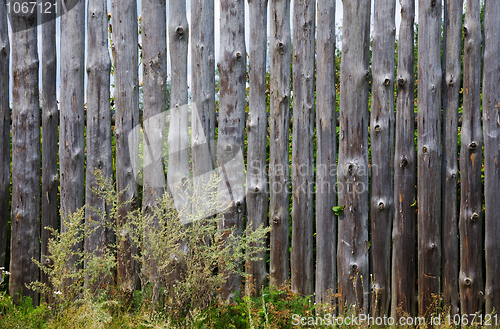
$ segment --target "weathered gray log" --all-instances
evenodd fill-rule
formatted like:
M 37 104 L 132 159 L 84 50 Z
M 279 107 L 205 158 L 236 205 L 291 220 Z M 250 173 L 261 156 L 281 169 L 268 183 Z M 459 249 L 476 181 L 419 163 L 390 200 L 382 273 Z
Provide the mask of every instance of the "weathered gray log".
M 483 81 L 483 117 L 484 151 L 485 212 L 485 239 L 486 261 L 486 286 L 485 290 L 486 306 L 486 313 L 490 314 L 493 310 L 500 310 L 500 265 L 500 245 L 498 237 L 500 236 L 500 224 L 499 220 L 500 208 L 500 108 L 500 63 L 500 44 L 499 40 L 500 26 L 500 1 L 486 1 L 485 6 L 484 31 L 485 35 Z
M 243 150 L 244 141 L 245 119 L 246 64 L 244 0 L 221 0 L 220 25 L 220 56 L 218 64 L 220 81 L 219 127 L 218 132 L 217 155 L 218 166 L 223 168 L 224 179 L 220 183 L 219 189 L 223 191 L 227 189 L 226 180 L 234 182 L 231 187 L 232 194 L 229 207 L 218 224 L 218 229 L 222 231 L 229 229 L 234 230 L 235 234 L 241 234 L 243 225 L 243 219 L 245 204 L 243 195 L 244 183 L 243 173 L 230 165 L 229 161 L 234 158 L 237 153 Z M 241 276 L 234 274 L 228 274 L 228 279 L 221 289 L 221 295 L 223 299 L 232 299 L 236 291 L 240 292 Z
M 442 265 L 443 271 L 443 303 L 450 307 L 450 314 L 455 316 L 459 311 L 458 278 L 459 255 L 458 242 L 458 214 L 457 193 L 458 171 L 458 146 L 457 142 L 458 130 L 458 121 L 459 95 L 461 83 L 461 48 L 463 0 L 444 0 L 444 18 L 443 61 L 444 65 L 443 98 L 443 166 L 442 170 L 443 206 L 443 261 Z
M 395 42 L 395 14 L 396 0 L 375 0 L 374 7 L 374 32 L 372 44 L 372 93 L 370 130 L 371 138 L 371 190 L 370 197 L 371 227 L 372 275 L 370 279 L 372 287 L 371 306 L 371 313 L 375 316 L 387 316 L 389 311 L 391 292 L 391 226 L 394 218 L 393 165 L 394 127 L 394 74 L 395 58 L 394 54 Z
M 215 129 L 216 125 L 215 112 L 215 67 L 214 34 L 214 0 L 192 0 L 191 5 L 191 67 L 192 77 L 191 81 L 192 113 L 192 160 L 193 182 L 196 186 L 201 186 L 208 181 L 210 173 L 214 168 L 215 164 Z M 194 191 L 202 195 L 202 190 L 196 187 Z
M 126 191 L 120 195 L 120 202 L 132 201 L 126 206 L 120 208 L 118 215 L 118 235 L 120 239 L 117 252 L 118 268 L 118 282 L 123 292 L 132 293 L 138 286 L 137 264 L 132 255 L 138 249 L 133 244 L 131 239 L 125 232 L 121 232 L 120 228 L 124 223 L 129 212 L 138 207 L 138 198 L 137 183 L 134 177 L 132 162 L 129 152 L 130 148 L 136 149 L 137 145 L 129 145 L 128 138 L 132 129 L 139 124 L 139 93 L 138 70 L 138 37 L 137 14 L 137 0 L 112 0 L 111 4 L 113 41 L 112 50 L 114 64 L 116 121 L 114 130 L 116 147 L 116 185 L 119 192 Z
M 461 314 L 474 314 L 482 310 L 484 298 L 483 273 L 482 269 L 483 253 L 482 235 L 483 231 L 482 218 L 482 184 L 481 180 L 482 160 L 482 145 L 480 85 L 481 81 L 481 32 L 480 13 L 481 9 L 479 0 L 467 0 L 466 5 L 466 12 L 464 28 L 464 85 L 463 108 L 463 123 L 461 133 L 460 167 L 461 177 L 461 200 L 459 225 L 460 233 L 460 270 L 459 281 Z
M 317 97 L 316 103 L 317 107 L 316 111 L 317 115 L 316 128 L 317 135 L 316 192 L 316 281 L 315 285 L 316 303 L 335 303 L 332 295 L 336 292 L 337 279 L 336 274 L 336 233 L 337 219 L 332 208 L 336 205 L 335 178 L 334 171 L 336 167 L 336 121 L 335 64 L 334 58 L 335 54 L 335 0 L 318 0 L 317 61 L 318 68 L 316 89 Z
M 441 154 L 441 84 L 442 80 L 441 63 L 441 32 L 442 0 L 434 0 L 429 2 L 419 1 L 418 70 L 418 181 L 418 278 L 419 314 L 429 316 L 434 310 L 436 295 L 440 293 L 441 245 L 441 167 L 442 163 Z
M 187 79 L 187 59 L 189 44 L 189 34 L 188 23 L 186 13 L 186 4 L 184 1 L 170 0 L 169 13 L 169 32 L 171 67 L 171 82 L 170 123 L 168 140 L 169 150 L 168 182 L 169 190 L 176 195 L 185 195 L 189 187 L 187 183 L 190 179 L 189 156 L 188 150 L 189 146 L 190 138 L 188 130 L 189 120 L 188 112 L 186 106 L 188 102 Z M 174 295 L 174 286 L 181 277 L 181 266 L 176 266 L 171 276 L 170 289 L 171 295 Z M 190 207 L 189 203 L 191 200 L 187 197 L 176 199 L 176 206 L 178 210 L 184 207 Z
M 315 36 L 316 0 L 308 0 L 304 1 L 294 1 L 294 17 L 293 76 L 293 112 L 292 147 L 292 214 L 292 244 L 290 261 L 291 265 L 291 287 L 294 292 L 305 295 L 311 295 L 314 291 L 313 235 L 314 151 L 313 143 L 315 119 Z
M 338 287 L 341 298 L 339 302 L 341 315 L 355 305 L 357 312 L 367 313 L 369 305 L 369 273 L 368 252 L 369 248 L 368 233 L 368 212 L 369 208 L 368 193 L 368 128 L 369 58 L 370 14 L 371 0 L 357 0 L 344 2 L 343 15 L 343 23 L 341 76 L 346 78 L 341 79 L 340 93 L 340 124 L 338 174 L 338 204 L 345 207 L 339 217 L 338 266 Z
M 95 253 L 96 257 L 114 242 L 114 233 L 106 222 L 110 218 L 101 218 L 93 208 L 103 213 L 109 212 L 105 200 L 92 191 L 98 188 L 95 178 L 95 172 L 99 171 L 103 178 L 112 181 L 113 177 L 111 132 L 110 91 L 110 77 L 111 63 L 108 47 L 108 32 L 107 9 L 106 0 L 89 0 L 87 18 L 88 46 L 87 69 L 88 78 L 87 91 L 87 129 L 86 133 L 87 143 L 86 188 L 86 205 L 85 214 L 86 224 L 93 228 L 95 222 L 99 222 L 100 226 L 85 240 L 85 253 Z M 96 282 L 92 282 L 92 288 L 97 289 L 103 284 L 111 284 L 111 276 L 101 278 Z M 88 286 L 90 277 L 86 277 L 86 283 Z
M 74 212 L 84 204 L 84 128 L 84 76 L 85 64 L 84 60 L 85 42 L 85 5 L 84 1 L 79 1 L 72 10 L 61 16 L 61 57 L 60 108 L 59 151 L 60 181 L 60 203 L 61 211 L 64 216 Z M 66 263 L 71 267 L 78 261 L 77 257 L 73 256 Z M 83 243 L 77 243 L 73 248 L 80 251 L 83 247 Z M 66 228 L 63 223 L 60 229 L 65 232 Z
M 414 34 L 415 0 L 401 0 L 401 18 L 398 48 L 397 85 L 398 94 L 397 99 L 394 177 L 394 219 L 393 226 L 392 283 L 391 316 L 395 318 L 404 314 L 415 314 L 417 304 L 415 299 L 416 283 L 415 267 L 416 259 L 416 234 L 415 230 L 416 214 L 413 205 L 416 195 L 415 191 L 416 177 L 416 159 L 414 139 L 414 93 L 415 83 L 414 64 L 415 60 L 414 51 Z
M 5 1 L 0 4 L 0 169 L 0 260 L 0 267 L 6 267 L 5 261 L 6 255 L 9 205 L 10 195 L 10 116 L 9 91 L 9 75 L 10 45 L 8 31 L 7 10 L 6 12 Z
M 271 67 L 270 86 L 271 91 L 270 100 L 270 153 L 269 176 L 270 200 L 269 219 L 272 230 L 270 236 L 270 284 L 275 287 L 281 287 L 289 277 L 289 186 L 290 182 L 289 161 L 290 101 L 291 33 L 290 24 L 290 0 L 270 0 L 271 23 L 270 44 L 270 63 Z
M 250 95 L 249 112 L 247 123 L 248 147 L 247 152 L 247 182 L 246 186 L 247 222 L 255 230 L 262 224 L 266 225 L 268 209 L 268 193 L 266 168 L 267 154 L 266 146 L 267 138 L 266 79 L 267 31 L 267 16 L 268 0 L 250 0 L 249 5 L 250 29 L 251 40 L 249 48 L 250 64 L 249 82 L 250 86 Z M 264 285 L 267 277 L 266 262 L 266 252 L 264 251 L 257 255 L 262 260 L 246 263 L 246 271 L 253 276 L 245 281 L 247 292 L 259 297 L 260 290 Z M 265 240 L 261 243 L 266 244 Z
M 40 260 L 40 143 L 38 75 L 39 65 L 37 45 L 37 18 L 36 13 L 19 14 L 11 13 L 11 19 L 12 29 L 19 31 L 12 34 L 12 40 L 13 106 L 12 146 L 12 186 L 11 241 L 10 280 L 9 284 L 10 294 L 16 304 L 19 300 L 20 294 L 31 297 L 34 305 L 38 305 L 38 293 L 28 289 L 24 286 L 39 279 L 39 268 L 31 259 Z
M 42 214 L 41 237 L 41 257 L 42 264 L 47 264 L 48 246 L 48 242 L 52 235 L 50 231 L 45 229 L 45 227 L 51 227 L 57 229 L 58 225 L 58 190 L 59 178 L 57 158 L 59 117 L 56 94 L 56 77 L 57 65 L 56 42 L 56 30 L 55 11 L 42 16 L 45 21 L 42 26 L 42 96 L 42 154 L 47 155 L 42 157 Z M 49 279 L 46 273 L 41 272 L 41 282 L 49 285 Z

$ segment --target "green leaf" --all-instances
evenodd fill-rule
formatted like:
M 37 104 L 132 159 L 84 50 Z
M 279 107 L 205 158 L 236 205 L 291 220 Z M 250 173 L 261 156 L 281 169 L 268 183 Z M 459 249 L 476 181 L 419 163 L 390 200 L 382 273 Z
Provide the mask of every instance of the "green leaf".
M 412 203 L 411 207 L 416 207 L 417 205 L 417 201 L 416 200 Z
M 345 206 L 345 204 L 341 206 L 336 206 L 331 209 L 334 211 L 335 215 L 339 216 L 342 211 L 344 210 Z

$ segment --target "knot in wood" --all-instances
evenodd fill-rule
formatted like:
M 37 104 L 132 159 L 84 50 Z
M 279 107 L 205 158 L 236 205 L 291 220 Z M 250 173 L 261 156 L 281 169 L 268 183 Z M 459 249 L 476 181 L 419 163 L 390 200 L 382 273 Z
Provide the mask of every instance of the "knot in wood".
M 236 59 L 239 60 L 240 60 L 242 56 L 241 54 L 242 53 L 238 51 L 237 53 L 236 51 Z
M 479 217 L 478 213 L 473 213 L 471 217 L 471 219 L 473 222 L 477 221 Z
M 231 145 L 227 145 L 225 149 L 227 152 L 230 152 L 232 148 Z
M 380 132 L 381 128 L 380 125 L 377 124 L 375 127 L 375 131 L 378 132 Z
M 347 171 L 349 176 L 353 176 L 354 174 L 355 167 L 354 164 L 351 163 L 346 165 Z
M 476 149 L 477 145 L 478 144 L 474 141 L 472 141 L 469 145 L 469 149 L 473 151 L 474 150 Z
M 183 36 L 184 32 L 184 30 L 182 26 L 180 26 L 176 28 L 175 32 L 180 39 Z
M 384 202 L 379 202 L 378 207 L 381 211 L 382 210 L 386 207 L 385 206 Z
M 404 156 L 401 160 L 401 167 L 403 167 L 403 168 L 407 166 L 408 164 L 408 160 L 406 156 Z
M 433 0 L 431 2 L 431 7 L 435 7 L 436 6 L 436 2 L 437 1 Z
M 384 83 L 385 86 L 388 86 L 390 83 L 390 79 L 389 78 L 385 78 Z
M 358 269 L 358 265 L 354 263 L 355 264 L 351 264 L 350 267 L 352 271 L 356 272 Z
M 472 280 L 470 278 L 466 278 L 465 277 L 464 282 L 466 286 L 470 286 L 472 284 Z
M 275 225 L 279 225 L 280 221 L 280 218 L 278 216 L 274 216 L 273 218 L 273 222 Z
M 427 154 L 428 150 L 427 146 L 425 146 L 422 148 L 422 152 L 425 154 Z
M 403 86 L 404 86 L 406 82 L 404 78 L 402 77 L 401 76 L 398 80 L 398 85 L 402 87 Z

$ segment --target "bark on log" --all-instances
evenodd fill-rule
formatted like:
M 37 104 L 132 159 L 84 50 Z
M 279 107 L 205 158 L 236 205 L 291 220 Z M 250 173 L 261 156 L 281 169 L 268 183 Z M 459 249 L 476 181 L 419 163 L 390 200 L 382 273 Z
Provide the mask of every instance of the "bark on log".
M 485 35 L 483 81 L 483 122 L 484 144 L 484 171 L 485 193 L 485 231 L 486 269 L 486 286 L 485 290 L 486 306 L 486 314 L 490 314 L 495 310 L 500 310 L 500 254 L 500 245 L 498 237 L 500 236 L 500 224 L 499 220 L 500 208 L 500 103 L 500 41 L 500 1 L 486 1 L 485 6 L 484 31 Z
M 28 289 L 24 286 L 39 279 L 39 268 L 31 259 L 40 260 L 40 143 L 38 75 L 39 65 L 37 45 L 37 18 L 36 13 L 19 14 L 11 13 L 11 20 L 12 28 L 18 32 L 12 34 L 12 62 L 13 84 L 12 168 L 12 184 L 11 241 L 10 280 L 9 284 L 10 294 L 14 302 L 18 304 L 20 295 L 32 297 L 33 305 L 38 305 L 38 293 Z
M 457 193 L 458 171 L 458 147 L 457 140 L 459 119 L 458 114 L 460 85 L 461 87 L 461 41 L 463 0 L 444 0 L 444 20 L 443 61 L 444 65 L 443 96 L 443 166 L 442 170 L 443 206 L 443 260 L 442 264 L 443 272 L 443 301 L 445 305 L 449 306 L 451 315 L 458 314 L 459 310 L 458 278 L 459 274 L 458 247 L 458 214 Z
M 375 0 L 374 9 L 374 30 L 372 54 L 372 83 L 371 124 L 370 128 L 371 136 L 371 200 L 370 204 L 371 222 L 372 275 L 370 279 L 372 287 L 371 306 L 371 312 L 375 318 L 388 315 L 390 305 L 391 271 L 391 226 L 394 218 L 393 179 L 394 113 L 394 74 L 395 58 L 394 54 L 395 42 L 395 14 L 396 0 Z
M 394 217 L 393 228 L 392 283 L 391 316 L 397 318 L 406 314 L 415 314 L 416 306 L 415 294 L 416 290 L 416 277 L 415 273 L 416 253 L 416 234 L 415 230 L 416 212 L 413 205 L 416 195 L 415 191 L 416 177 L 416 159 L 414 139 L 415 126 L 414 121 L 414 93 L 415 83 L 414 64 L 415 60 L 414 51 L 414 34 L 415 0 L 401 0 L 401 18 L 398 49 L 397 86 L 398 95 L 397 99 L 396 134 L 394 176 Z
M 114 131 L 116 147 L 116 185 L 119 192 L 126 191 L 120 195 L 119 202 L 133 201 L 126 206 L 121 207 L 118 214 L 118 235 L 120 239 L 117 252 L 118 268 L 118 283 L 124 292 L 131 293 L 138 288 L 137 264 L 132 255 L 138 249 L 133 244 L 131 239 L 125 232 L 121 232 L 120 228 L 124 223 L 129 212 L 138 207 L 138 199 L 137 182 L 135 181 L 132 164 L 137 159 L 132 159 L 129 153 L 130 148 L 138 149 L 138 145 L 129 145 L 128 138 L 133 128 L 139 124 L 139 93 L 138 70 L 138 37 L 137 14 L 137 0 L 112 0 L 111 4 L 113 41 L 112 48 L 114 62 L 115 82 L 115 98 L 116 118 Z
M 79 1 L 72 10 L 61 16 L 61 64 L 60 109 L 59 150 L 60 174 L 60 201 L 61 211 L 64 216 L 74 212 L 84 204 L 84 116 L 84 76 L 85 64 L 84 60 L 85 42 L 85 5 L 84 1 Z M 71 267 L 75 265 L 78 259 L 74 256 L 68 259 L 67 266 Z M 83 247 L 83 243 L 77 243 L 73 248 L 80 251 Z M 62 223 L 61 230 L 65 232 L 66 228 Z
M 7 235 L 9 216 L 10 184 L 10 115 L 9 92 L 9 72 L 10 50 L 10 45 L 8 33 L 7 11 L 4 1 L 0 5 L 0 169 L 0 260 L 0 267 L 6 267 L 5 261 L 6 257 L 7 239 Z
M 340 101 L 340 126 L 338 172 L 338 189 L 339 199 L 338 204 L 344 207 L 339 217 L 338 266 L 338 272 L 339 292 L 342 298 L 339 302 L 341 315 L 355 307 L 358 313 L 368 313 L 369 301 L 369 273 L 368 252 L 369 248 L 368 233 L 368 212 L 369 208 L 368 193 L 368 123 L 369 59 L 370 15 L 371 0 L 357 0 L 344 2 L 343 15 L 343 32 L 341 72 Z
M 316 0 L 305 0 L 303 1 L 294 1 L 294 35 L 293 58 L 293 105 L 294 109 L 292 136 L 292 187 L 293 203 L 291 216 L 292 223 L 291 276 L 291 287 L 293 292 L 305 295 L 311 295 L 314 291 L 313 237 L 313 202 L 314 170 L 314 147 L 313 143 L 315 119 L 315 34 Z
M 290 100 L 291 46 L 290 11 L 290 0 L 270 0 L 271 23 L 270 44 L 270 61 L 271 67 L 270 86 L 271 90 L 270 101 L 270 157 L 269 174 L 270 200 L 269 219 L 272 230 L 270 236 L 270 286 L 281 287 L 289 277 L 289 186 L 290 182 L 289 161 Z
M 86 205 L 85 214 L 86 224 L 93 228 L 96 221 L 100 225 L 85 241 L 85 253 L 94 253 L 98 256 L 114 243 L 114 233 L 108 225 L 109 218 L 101 218 L 94 208 L 104 213 L 110 213 L 105 200 L 92 191 L 98 188 L 95 178 L 95 172 L 99 171 L 103 178 L 112 181 L 113 177 L 111 131 L 110 92 L 110 76 L 111 64 L 108 47 L 108 25 L 106 0 L 89 0 L 87 17 L 88 21 L 88 46 L 87 69 L 88 78 L 87 91 L 87 153 L 86 176 Z M 104 276 L 92 284 L 91 289 L 102 288 L 102 284 L 112 284 L 112 276 Z M 86 283 L 88 286 L 90 277 L 86 277 Z
M 218 224 L 218 229 L 222 231 L 232 228 L 237 236 L 242 233 L 243 217 L 245 211 L 244 188 L 244 173 L 232 167 L 229 162 L 239 152 L 243 151 L 244 142 L 245 120 L 246 63 L 244 0 L 221 0 L 220 27 L 221 32 L 220 41 L 220 56 L 218 64 L 220 81 L 219 127 L 218 132 L 217 155 L 218 166 L 222 168 L 225 179 L 234 183 L 231 187 L 230 205 Z M 236 274 L 228 274 L 228 279 L 221 289 L 221 295 L 223 299 L 233 299 L 236 292 L 240 292 L 241 276 Z M 219 187 L 220 191 L 227 190 L 226 181 L 222 180 Z
M 249 79 L 250 91 L 249 115 L 247 121 L 247 134 L 248 138 L 247 161 L 248 166 L 247 173 L 246 195 L 247 209 L 247 223 L 255 230 L 262 224 L 267 225 L 268 201 L 268 192 L 266 166 L 267 158 L 266 152 L 267 132 L 266 83 L 267 28 L 267 16 L 268 0 L 249 0 L 250 34 L 251 41 L 249 49 L 250 67 Z M 261 260 L 246 263 L 246 271 L 253 276 L 245 280 L 247 293 L 252 293 L 253 296 L 258 296 L 266 281 L 267 274 L 266 265 L 266 252 L 264 251 L 257 255 Z M 265 239 L 261 243 L 266 244 Z
M 317 97 L 316 103 L 317 119 L 316 125 L 317 139 L 316 190 L 316 282 L 315 287 L 316 303 L 325 303 L 336 304 L 333 296 L 336 292 L 337 279 L 336 274 L 336 234 L 337 218 L 332 209 L 336 204 L 335 177 L 333 173 L 336 167 L 336 103 L 335 80 L 335 0 L 318 0 L 317 59 L 318 68 L 316 89 Z
M 436 295 L 440 294 L 441 244 L 441 176 L 442 155 L 441 146 L 441 84 L 442 80 L 441 63 L 441 33 L 442 0 L 434 0 L 429 2 L 419 1 L 418 72 L 418 209 L 418 278 L 419 314 L 429 316 L 435 311 L 432 307 L 436 305 Z

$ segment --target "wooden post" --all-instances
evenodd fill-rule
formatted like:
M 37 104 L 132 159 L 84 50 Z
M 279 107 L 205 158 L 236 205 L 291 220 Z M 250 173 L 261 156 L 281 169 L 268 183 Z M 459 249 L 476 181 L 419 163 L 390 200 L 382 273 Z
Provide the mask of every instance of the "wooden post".
M 292 197 L 293 203 L 291 216 L 292 220 L 291 275 L 292 291 L 305 295 L 311 295 L 314 291 L 313 236 L 314 150 L 313 144 L 315 117 L 315 33 L 316 0 L 307 0 L 305 1 L 294 1 L 294 34 L 293 57 L 293 109 L 292 150 Z
M 244 173 L 231 166 L 229 162 L 239 152 L 243 152 L 245 123 L 246 60 L 244 5 L 244 0 L 221 0 L 220 51 L 220 56 L 218 64 L 220 79 L 220 98 L 217 155 L 219 167 L 223 168 L 223 178 L 235 183 L 231 185 L 231 194 L 230 205 L 218 224 L 218 229 L 222 231 L 232 229 L 236 235 L 242 234 L 245 205 L 244 198 Z M 241 276 L 234 274 L 228 274 L 228 279 L 221 289 L 222 299 L 233 299 L 236 292 L 240 292 Z M 227 190 L 226 181 L 221 180 L 219 190 Z
M 336 193 L 335 189 L 336 177 L 334 173 L 336 168 L 336 103 L 335 80 L 335 0 L 318 0 L 317 59 L 318 68 L 316 89 L 317 97 L 316 103 L 317 107 L 316 111 L 317 115 L 316 128 L 317 135 L 316 192 L 316 282 L 315 287 L 316 303 L 328 303 L 335 304 L 333 296 L 336 292 L 337 279 L 336 274 L 336 234 L 337 219 L 332 209 L 336 204 Z
M 445 16 L 444 22 L 443 55 L 444 70 L 443 91 L 443 166 L 442 170 L 443 206 L 443 258 L 442 262 L 443 274 L 443 299 L 444 305 L 449 306 L 451 316 L 459 313 L 458 278 L 459 274 L 458 263 L 459 252 L 458 245 L 458 210 L 457 193 L 458 171 L 457 151 L 459 94 L 461 83 L 461 49 L 463 0 L 444 0 Z
M 60 189 L 60 204 L 62 214 L 66 215 L 75 212 L 84 205 L 84 163 L 85 159 L 84 148 L 84 80 L 85 64 L 84 60 L 85 42 L 85 5 L 84 1 L 79 1 L 71 10 L 61 16 L 61 70 L 60 93 L 60 118 L 59 141 Z M 74 256 L 67 261 L 68 267 L 74 267 L 78 259 Z M 80 242 L 73 246 L 74 250 L 82 250 L 84 245 Z M 61 230 L 65 231 L 66 227 L 61 224 Z
M 441 161 L 441 83 L 442 79 L 441 64 L 441 32 L 442 0 L 433 0 L 428 2 L 419 1 L 418 72 L 418 193 L 418 276 L 419 314 L 428 316 L 435 311 L 434 307 L 438 301 L 436 296 L 440 293 L 441 257 Z
M 208 182 L 210 173 L 214 169 L 215 163 L 215 75 L 214 26 L 214 0 L 191 0 L 191 71 L 192 75 L 191 84 L 191 92 L 192 104 L 196 105 L 197 115 L 193 108 L 192 117 L 192 162 L 193 180 L 194 186 L 202 186 Z M 195 187 L 194 192 L 203 197 L 203 192 L 197 192 L 201 189 Z
M 24 286 L 39 279 L 39 268 L 31 259 L 40 260 L 40 153 L 39 96 L 38 85 L 39 63 L 37 45 L 37 12 L 24 14 L 12 12 L 11 17 L 12 29 L 17 32 L 12 34 L 12 58 L 13 90 L 12 137 L 12 184 L 11 241 L 10 280 L 9 284 L 10 294 L 14 302 L 18 303 L 20 295 L 32 297 L 33 305 L 38 305 L 38 293 L 28 289 Z
M 113 41 L 112 48 L 114 64 L 116 121 L 114 129 L 116 148 L 116 185 L 119 192 L 125 191 L 119 197 L 119 202 L 133 201 L 126 206 L 121 207 L 118 213 L 118 237 L 120 237 L 117 254 L 118 266 L 118 282 L 123 292 L 130 294 L 138 287 L 137 265 L 132 255 L 138 249 L 133 244 L 131 238 L 119 229 L 126 219 L 127 214 L 138 207 L 138 198 L 137 183 L 134 176 L 131 157 L 129 152 L 130 148 L 136 148 L 136 146 L 128 144 L 129 133 L 139 124 L 139 92 L 138 69 L 138 39 L 137 16 L 137 0 L 112 0 L 111 4 Z
M 9 92 L 9 77 L 10 45 L 8 31 L 7 11 L 4 1 L 0 5 L 0 169 L 0 261 L 0 267 L 6 267 L 5 261 L 6 257 L 7 235 L 9 217 L 10 183 L 10 115 Z
M 415 78 L 414 65 L 415 61 L 414 50 L 414 34 L 415 0 L 401 0 L 401 18 L 398 49 L 397 86 L 398 95 L 397 99 L 396 134 L 394 166 L 394 219 L 393 226 L 392 283 L 391 316 L 397 318 L 405 314 L 415 314 L 416 306 L 415 294 L 416 286 L 415 264 L 416 260 L 416 233 L 415 229 L 416 219 L 415 195 L 416 173 L 416 159 L 414 139 L 415 124 L 414 117 L 414 98 Z
M 247 127 L 248 144 L 247 163 L 247 222 L 255 230 L 262 224 L 266 225 L 268 209 L 268 193 L 266 168 L 267 156 L 267 124 L 266 87 L 267 26 L 267 0 L 254 0 L 249 2 L 250 32 L 252 40 L 249 45 L 250 67 L 249 79 L 250 91 L 249 117 Z M 264 285 L 267 277 L 266 262 L 266 251 L 257 254 L 263 259 L 253 262 L 247 262 L 246 267 L 247 272 L 253 276 L 246 281 L 247 292 L 259 297 L 260 290 Z M 261 243 L 266 244 L 265 240 Z
M 270 199 L 269 220 L 272 227 L 270 242 L 270 284 L 275 287 L 281 287 L 289 277 L 289 186 L 290 182 L 289 161 L 289 116 L 291 92 L 290 93 L 291 41 L 290 16 L 290 0 L 271 0 L 270 5 L 271 23 L 270 46 L 271 78 L 270 85 L 271 90 L 270 101 L 271 112 L 270 129 L 270 153 L 269 176 Z
M 500 234 L 500 223 L 498 219 L 500 212 L 500 124 L 500 89 L 498 88 L 500 79 L 500 44 L 499 40 L 500 22 L 500 2 L 494 1 L 486 1 L 485 8 L 484 31 L 485 35 L 483 81 L 483 117 L 484 151 L 485 213 L 485 231 L 486 269 L 486 287 L 485 291 L 486 303 L 486 314 L 490 314 L 495 310 L 500 310 L 500 254 L 500 244 L 498 238 Z
M 466 5 L 466 14 L 464 28 L 464 80 L 463 117 L 461 135 L 460 167 L 461 177 L 461 201 L 459 226 L 460 230 L 460 274 L 459 278 L 461 314 L 473 314 L 482 311 L 484 298 L 482 297 L 484 285 L 482 266 L 483 262 L 482 193 L 481 173 L 482 167 L 482 139 L 480 106 L 481 102 L 480 95 L 481 73 L 481 45 L 480 0 L 467 0 Z
M 85 220 L 88 226 L 93 227 L 92 221 L 98 222 L 101 226 L 85 240 L 85 253 L 103 253 L 114 241 L 114 233 L 110 227 L 106 227 L 105 221 L 110 218 L 100 218 L 97 212 L 91 209 L 97 209 L 104 213 L 110 212 L 105 200 L 94 193 L 92 190 L 98 188 L 95 178 L 95 170 L 99 171 L 103 178 L 112 181 L 113 177 L 111 133 L 110 90 L 110 77 L 111 63 L 109 54 L 107 8 L 105 0 L 89 0 L 87 19 L 88 44 L 87 71 L 88 76 L 87 93 L 87 135 L 86 198 Z M 112 282 L 112 277 L 107 276 L 94 283 L 92 288 L 97 289 L 103 284 L 108 284 Z M 86 277 L 86 285 L 90 278 Z
M 368 126 L 369 68 L 370 10 L 371 6 L 371 0 L 344 1 L 343 14 L 343 31 L 341 75 L 340 99 L 340 122 L 338 177 L 337 185 L 339 198 L 338 204 L 344 208 L 339 217 L 338 266 L 338 275 L 339 291 L 341 298 L 339 302 L 341 315 L 355 307 L 357 312 L 368 313 L 369 301 L 369 272 L 368 253 L 369 249 L 368 232 Z
M 391 228 L 394 216 L 393 171 L 394 121 L 394 74 L 395 58 L 394 54 L 395 42 L 395 14 L 396 0 L 375 0 L 372 69 L 372 85 L 371 120 L 370 130 L 371 136 L 371 199 L 370 203 L 371 223 L 372 276 L 370 279 L 372 287 L 371 312 L 374 316 L 384 316 L 388 315 L 390 305 L 391 271 Z

